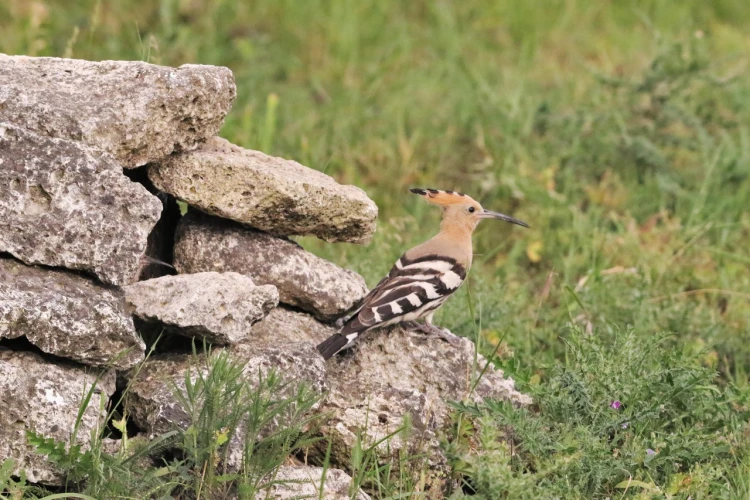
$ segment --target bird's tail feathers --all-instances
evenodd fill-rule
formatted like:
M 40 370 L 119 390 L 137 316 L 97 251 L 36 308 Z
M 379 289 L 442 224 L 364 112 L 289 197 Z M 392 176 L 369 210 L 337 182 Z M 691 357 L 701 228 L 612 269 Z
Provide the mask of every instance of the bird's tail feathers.
M 317 349 L 326 361 L 342 350 L 350 346 L 359 335 L 369 328 L 361 323 L 358 316 L 353 316 L 341 328 L 338 333 L 334 334 L 317 346 Z
M 348 346 L 356 337 L 350 339 L 345 335 L 341 333 L 336 333 L 318 345 L 317 350 L 326 361 Z

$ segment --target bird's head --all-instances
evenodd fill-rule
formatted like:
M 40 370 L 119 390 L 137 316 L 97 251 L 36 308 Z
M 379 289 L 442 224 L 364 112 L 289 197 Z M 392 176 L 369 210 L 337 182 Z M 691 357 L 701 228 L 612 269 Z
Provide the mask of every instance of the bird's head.
M 454 227 L 468 229 L 471 233 L 482 219 L 498 219 L 525 227 L 529 227 L 526 223 L 510 216 L 484 209 L 478 202 L 467 195 L 453 191 L 431 189 L 411 188 L 410 191 L 421 196 L 430 203 L 441 206 L 443 210 L 443 227 Z

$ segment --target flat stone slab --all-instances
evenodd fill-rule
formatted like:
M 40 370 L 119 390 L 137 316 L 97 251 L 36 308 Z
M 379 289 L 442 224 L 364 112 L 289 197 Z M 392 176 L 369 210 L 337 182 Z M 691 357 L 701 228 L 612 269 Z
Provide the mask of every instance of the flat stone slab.
M 45 437 L 69 443 L 83 399 L 96 382 L 96 387 L 82 415 L 75 442 L 81 445 L 84 451 L 89 449 L 89 442 L 92 431 L 105 425 L 106 410 L 104 405 L 115 390 L 115 372 L 100 374 L 72 364 L 51 363 L 40 356 L 29 352 L 16 352 L 0 347 L 0 400 L 2 407 L 0 414 L 0 463 L 9 458 L 14 460 L 14 475 L 19 475 L 23 469 L 29 482 L 57 486 L 64 485 L 65 476 L 27 441 L 26 431 L 33 431 Z
M 262 320 L 278 303 L 278 292 L 273 285 L 256 286 L 252 279 L 241 274 L 230 272 L 226 273 L 204 272 L 162 277 L 139 282 L 125 287 L 126 300 L 134 315 L 145 321 L 162 324 L 175 333 L 190 337 L 200 337 L 217 344 L 234 344 L 246 338 L 254 324 Z
M 367 243 L 376 230 L 377 207 L 362 190 L 354 186 L 339 184 L 329 176 L 290 160 L 286 160 L 236 146 L 221 138 L 214 138 L 194 151 L 173 155 L 150 167 L 149 175 L 155 186 L 196 207 L 207 213 L 234 220 L 276 235 L 314 235 L 329 242 Z
M 330 320 L 338 317 L 363 299 L 368 290 L 363 278 L 352 271 L 343 269 L 306 251 L 296 243 L 219 218 L 206 216 L 192 209 L 179 223 L 175 239 L 174 264 L 179 273 L 187 274 L 207 271 L 226 272 L 237 272 L 251 277 L 256 284 L 270 284 L 277 287 L 281 302 L 304 310 L 323 320 Z
M 11 56 L 0 54 L 0 121 L 10 122 L 46 136 L 79 141 L 112 154 L 126 168 L 131 168 L 161 159 L 175 151 L 188 150 L 217 134 L 236 96 L 236 88 L 231 70 L 224 67 L 189 65 L 174 68 L 133 61 L 92 61 L 43 57 Z
M 70 272 L 45 269 L 24 265 L 11 259 L 0 259 L 0 338 L 17 338 L 22 336 L 45 352 L 91 366 L 110 367 L 116 369 L 128 369 L 144 359 L 145 345 L 135 330 L 131 316 L 125 309 L 124 298 L 121 291 L 101 286 L 90 280 Z
M 121 166 L 110 156 L 76 142 L 42 136 L 0 121 L 0 252 L 8 252 L 25 263 L 62 267 L 91 273 L 105 283 L 120 285 L 134 281 L 138 274 L 149 233 L 159 219 L 162 208 L 161 202 L 141 185 L 133 182 L 123 175 Z M 0 115 L 3 106 L 0 101 Z
M 271 346 L 285 343 L 308 342 L 317 345 L 325 340 L 331 335 L 337 332 L 336 328 L 320 321 L 308 314 L 281 306 L 272 310 L 263 320 L 253 325 L 242 344 L 263 344 Z

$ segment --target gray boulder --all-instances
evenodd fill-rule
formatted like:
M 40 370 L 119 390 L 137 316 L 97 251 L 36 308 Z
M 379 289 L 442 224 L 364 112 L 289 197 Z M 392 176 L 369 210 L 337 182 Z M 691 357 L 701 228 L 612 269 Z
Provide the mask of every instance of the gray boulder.
M 334 327 L 317 320 L 308 314 L 281 306 L 272 310 L 264 319 L 253 326 L 242 343 L 252 345 L 256 344 L 267 345 L 282 345 L 286 343 L 309 342 L 316 346 L 338 330 Z
M 352 486 L 352 478 L 344 471 L 333 468 L 327 469 L 323 478 L 324 471 L 323 467 L 297 466 L 281 466 L 269 481 L 269 485 L 260 493 L 255 496 L 256 500 L 295 500 L 304 498 L 330 500 L 369 500 L 370 496 L 360 490 L 353 496 L 349 493 Z M 321 482 L 323 484 L 321 493 Z
M 237 221 L 276 235 L 313 235 L 330 242 L 344 241 L 355 243 L 367 243 L 376 229 L 377 207 L 362 190 L 354 186 L 339 184 L 329 176 L 295 162 L 238 147 L 221 138 L 213 138 L 196 150 L 171 156 L 149 168 L 149 177 L 158 188 L 208 213 Z
M 10 259 L 0 259 L 0 338 L 16 338 L 24 336 L 42 351 L 92 366 L 106 366 L 118 369 L 128 369 L 144 359 L 145 345 L 135 330 L 132 319 L 126 310 L 122 292 L 104 287 L 73 273 L 27 266 Z
M 133 314 L 143 321 L 165 325 L 169 330 L 184 336 L 204 338 L 211 343 L 222 344 L 234 344 L 245 338 L 254 324 L 262 320 L 278 303 L 278 292 L 273 285 L 256 286 L 249 277 L 236 273 L 203 272 L 201 273 L 162 277 L 139 282 L 125 287 L 126 301 Z
M 0 252 L 7 252 L 26 263 L 65 267 L 94 274 L 105 283 L 120 285 L 136 280 L 149 233 L 159 218 L 162 204 L 142 186 L 129 180 L 111 156 L 101 154 L 92 148 L 72 141 L 43 137 L 6 123 L 0 123 Z M 0 101 L 0 116 L 4 107 Z
M 105 423 L 106 411 L 103 404 L 115 390 L 115 377 L 113 372 L 100 374 L 88 371 L 78 366 L 58 362 L 52 363 L 35 354 L 27 352 L 18 352 L 0 348 L 0 401 L 2 408 L 0 412 L 0 463 L 9 458 L 14 460 L 14 474 L 18 475 L 23 469 L 29 482 L 61 486 L 65 478 L 60 471 L 28 443 L 25 431 L 33 431 L 42 436 L 66 443 L 70 442 L 79 410 L 86 395 L 95 383 L 96 387 L 82 415 L 75 442 L 82 445 L 82 450 L 88 450 L 92 430 L 102 427 Z
M 131 168 L 161 159 L 173 152 L 192 149 L 199 143 L 217 134 L 236 96 L 236 89 L 231 71 L 223 67 L 189 65 L 173 68 L 133 61 L 110 61 L 96 62 L 68 59 L 0 55 L 0 121 L 10 122 L 46 136 L 79 141 L 112 154 L 126 168 Z
M 439 446 L 439 435 L 449 430 L 450 423 L 448 401 L 480 401 L 484 398 L 503 399 L 522 405 L 531 404 L 531 398 L 516 391 L 512 379 L 503 377 L 503 373 L 490 365 L 478 383 L 474 383 L 487 362 L 480 354 L 475 359 L 475 346 L 469 339 L 461 338 L 459 347 L 455 347 L 441 339 L 428 337 L 420 333 L 407 332 L 399 327 L 368 332 L 351 350 L 335 357 L 327 364 L 330 392 L 320 411 L 329 417 L 322 427 L 323 437 L 331 439 L 331 463 L 336 464 L 349 464 L 351 451 L 360 431 L 366 447 L 387 437 L 408 420 L 411 428 L 381 443 L 376 449 L 385 457 L 390 452 L 396 458 L 401 450 L 413 454 L 427 453 L 431 474 L 427 482 L 430 491 L 441 491 L 450 468 Z
M 227 272 L 232 271 L 250 276 L 257 284 L 271 284 L 277 287 L 281 302 L 307 311 L 321 319 L 328 320 L 338 317 L 360 301 L 368 292 L 363 278 L 352 271 L 345 270 L 304 250 L 300 245 L 223 219 L 207 216 L 191 210 L 179 223 L 175 239 L 174 264 L 179 273 L 193 273 L 207 271 Z

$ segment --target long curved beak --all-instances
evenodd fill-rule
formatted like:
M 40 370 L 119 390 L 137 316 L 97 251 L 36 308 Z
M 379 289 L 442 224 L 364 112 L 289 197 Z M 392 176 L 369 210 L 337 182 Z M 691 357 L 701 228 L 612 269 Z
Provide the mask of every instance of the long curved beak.
M 487 210 L 485 210 L 479 214 L 479 218 L 483 219 L 488 218 L 497 219 L 501 220 L 522 226 L 527 228 L 530 226 L 524 222 L 520 220 L 504 214 Z

